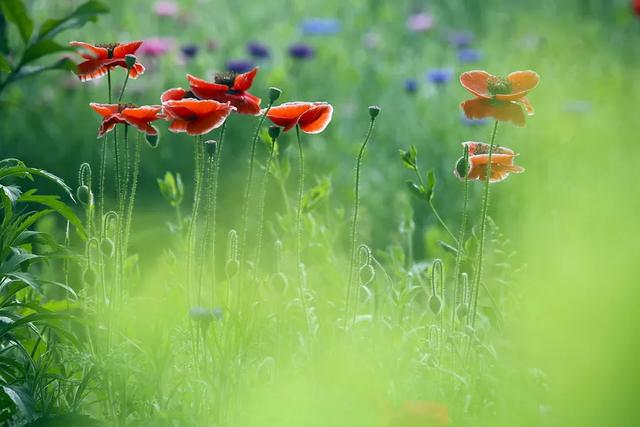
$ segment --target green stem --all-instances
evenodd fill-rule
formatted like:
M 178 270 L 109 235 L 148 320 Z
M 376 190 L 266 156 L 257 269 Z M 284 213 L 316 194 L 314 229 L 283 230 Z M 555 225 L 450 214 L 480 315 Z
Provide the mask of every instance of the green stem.
M 123 248 L 125 252 L 125 257 L 128 247 L 128 243 L 129 239 L 135 200 L 138 182 L 140 165 L 142 141 L 141 140 L 141 135 L 139 132 L 134 150 L 133 169 L 131 186 L 125 224 L 125 236 Z
M 347 329 L 350 316 L 351 294 L 355 263 L 356 263 L 356 244 L 357 224 L 359 209 L 359 196 L 360 174 L 362 160 L 366 146 L 371 136 L 375 122 L 375 117 L 371 117 L 369 128 L 364 140 L 361 146 L 357 157 L 355 177 L 354 196 L 354 207 L 350 238 L 350 256 L 349 271 L 347 285 L 347 292 L 345 302 L 344 325 L 344 330 Z
M 219 176 L 223 151 L 225 131 L 229 119 L 227 118 L 221 127 L 218 141 L 216 145 L 214 166 L 211 192 L 212 204 L 212 220 L 211 245 L 212 287 L 215 288 L 216 280 L 216 265 L 215 252 L 217 228 L 217 200 Z
M 211 154 L 212 153 L 207 152 L 206 157 L 205 170 L 204 174 L 205 178 L 206 196 L 206 207 L 205 230 L 200 252 L 202 255 L 202 259 L 199 265 L 198 291 L 197 300 L 199 305 L 201 301 L 203 276 L 206 264 L 204 261 L 210 245 L 212 246 L 210 237 L 211 231 L 211 221 L 213 206 L 212 187 L 214 163 L 215 161 L 215 152 Z
M 259 135 L 259 132 L 265 119 L 273 104 L 271 101 L 267 107 L 261 115 L 257 126 L 253 136 L 250 154 L 250 159 L 249 163 L 248 176 L 246 183 L 243 200 L 242 225 L 240 252 L 240 262 L 241 266 L 244 266 L 245 262 L 248 227 L 249 199 L 252 185 L 257 143 Z
M 202 149 L 201 145 L 202 136 L 194 136 L 194 194 L 191 217 L 187 235 L 187 277 L 189 301 L 193 304 L 194 281 L 195 277 L 193 269 L 195 253 L 195 242 L 197 231 L 197 219 L 199 207 L 201 187 Z
M 453 303 L 452 311 L 451 324 L 452 330 L 455 330 L 455 318 L 456 300 L 460 290 L 460 281 L 461 267 L 464 251 L 465 236 L 468 216 L 468 199 L 469 201 L 468 192 L 468 176 L 465 176 L 463 189 L 464 194 L 462 216 L 459 233 L 457 250 L 454 269 L 454 294 L 452 299 Z
M 261 191 L 261 196 L 259 202 L 258 231 L 256 250 L 256 256 L 255 269 L 258 271 L 261 259 L 261 251 L 263 236 L 264 221 L 265 201 L 266 203 L 267 186 L 269 175 L 270 166 L 274 156 L 275 146 L 275 141 L 272 143 L 262 180 Z
M 120 104 L 127 85 L 129 79 L 129 75 L 130 67 L 128 67 L 124 82 L 123 83 L 118 99 L 118 104 Z
M 302 271 L 301 267 L 302 259 L 301 251 L 302 251 L 301 245 L 302 225 L 302 209 L 304 190 L 304 157 L 300 134 L 300 130 L 299 125 L 296 125 L 296 134 L 298 146 L 299 162 L 299 175 L 296 220 L 296 269 L 300 287 L 302 287 Z
M 471 321 L 472 328 L 475 327 L 475 323 L 477 312 L 478 297 L 480 284 L 482 277 L 482 273 L 486 225 L 486 221 L 488 212 L 490 192 L 490 179 L 492 170 L 492 158 L 494 146 L 498 125 L 498 121 L 496 121 L 493 128 L 489 149 L 487 170 L 485 184 L 483 205 L 481 217 L 481 225 L 478 251 L 476 272 L 473 287 L 474 297 Z
M 439 214 L 432 201 L 433 200 L 429 200 L 428 203 L 438 222 L 449 235 L 456 244 L 458 244 L 458 241 Z M 426 188 L 422 175 L 418 167 L 417 166 L 413 169 L 419 181 L 420 185 L 424 188 Z

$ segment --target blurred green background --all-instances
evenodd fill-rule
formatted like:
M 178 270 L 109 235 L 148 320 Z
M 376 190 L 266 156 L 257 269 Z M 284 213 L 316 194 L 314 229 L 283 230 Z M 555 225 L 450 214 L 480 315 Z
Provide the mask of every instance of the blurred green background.
M 517 273 L 506 308 L 504 337 L 498 349 L 494 385 L 503 398 L 493 416 L 467 425 L 538 426 L 637 426 L 636 403 L 640 381 L 638 283 L 640 187 L 636 175 L 640 129 L 637 103 L 640 98 L 640 23 L 627 0 L 500 1 L 496 0 L 404 1 L 367 0 L 285 1 L 179 1 L 175 16 L 157 16 L 155 1 L 110 1 L 111 13 L 74 34 L 69 40 L 101 42 L 162 38 L 168 51 L 138 56 L 148 72 L 128 85 L 127 101 L 143 104 L 159 103 L 160 93 L 169 87 L 186 86 L 185 73 L 208 78 L 234 60 L 247 60 L 262 67 L 251 92 L 265 98 L 269 85 L 284 89 L 280 101 L 321 100 L 334 104 L 334 119 L 324 134 L 305 138 L 309 177 L 331 175 L 331 206 L 350 208 L 354 158 L 368 122 L 367 105 L 377 104 L 383 109 L 366 156 L 362 181 L 362 238 L 379 250 L 402 239 L 401 226 L 411 216 L 417 225 L 413 238 L 417 259 L 442 255 L 434 242 L 439 232 L 433 216 L 406 193 L 404 181 L 409 175 L 398 160 L 397 149 L 416 144 L 422 169 L 435 169 L 439 180 L 435 202 L 444 217 L 456 225 L 461 207 L 461 185 L 451 172 L 464 140 L 488 141 L 490 125 L 463 121 L 458 104 L 469 96 L 456 81 L 461 71 L 480 68 L 501 76 L 518 69 L 533 69 L 541 75 L 541 85 L 529 96 L 536 110 L 524 129 L 501 125 L 497 141 L 521 154 L 517 161 L 528 171 L 493 187 L 491 214 L 516 251 L 511 263 Z M 54 71 L 37 80 L 25 80 L 6 91 L 0 100 L 0 158 L 14 157 L 57 174 L 75 185 L 78 165 L 87 160 L 98 169 L 99 143 L 95 137 L 99 121 L 87 103 L 106 102 L 106 82 L 82 84 L 72 75 Z M 192 159 L 191 139 L 168 133 L 164 124 L 159 149 L 144 150 L 139 205 L 148 222 L 135 224 L 133 244 L 142 247 L 164 230 L 164 222 L 172 215 L 159 196 L 156 181 L 167 170 L 180 172 L 190 182 Z M 256 119 L 233 116 L 222 173 L 223 229 L 234 227 L 248 156 L 248 141 Z M 37 17 L 61 16 L 80 1 L 34 1 L 29 4 Z M 293 59 L 287 52 L 293 43 L 307 43 L 316 53 L 309 59 Z M 269 58 L 252 58 L 246 44 L 258 41 L 269 50 Z M 329 34 L 311 34 L 304 21 L 321 17 Z M 411 16 L 422 13 L 433 21 L 417 32 L 421 21 L 410 23 Z M 306 388 L 293 381 L 281 390 L 286 397 Z M 351 378 L 366 384 L 371 372 L 350 372 Z M 481 186 L 473 186 L 472 200 L 477 212 Z

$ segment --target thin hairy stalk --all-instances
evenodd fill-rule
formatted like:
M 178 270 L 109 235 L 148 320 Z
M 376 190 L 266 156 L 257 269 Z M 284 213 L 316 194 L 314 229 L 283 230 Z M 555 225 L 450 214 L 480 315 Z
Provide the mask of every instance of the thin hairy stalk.
M 215 254 L 217 225 L 217 205 L 218 183 L 224 144 L 224 139 L 226 126 L 229 119 L 227 118 L 220 128 L 220 132 L 217 144 L 216 145 L 214 166 L 211 192 L 212 206 L 211 224 L 212 228 L 211 233 L 211 249 L 210 254 L 211 258 L 212 278 L 212 287 L 215 288 L 216 278 L 216 265 Z
M 194 280 L 195 278 L 193 269 L 195 252 L 195 241 L 197 230 L 197 224 L 201 190 L 202 150 L 201 144 L 202 140 L 202 136 L 194 136 L 194 194 L 191 217 L 187 233 L 187 282 L 189 301 L 193 304 Z
M 138 133 L 137 140 L 135 144 L 134 151 L 132 179 L 126 216 L 125 225 L 125 236 L 123 250 L 125 253 L 125 258 L 128 248 L 128 243 L 129 239 L 136 194 L 138 182 L 140 165 L 142 142 L 140 133 Z
M 301 253 L 302 251 L 301 245 L 302 225 L 302 218 L 304 187 L 304 155 L 301 141 L 299 125 L 296 125 L 296 134 L 298 147 L 299 161 L 299 175 L 297 200 L 296 223 L 296 269 L 298 277 L 300 289 L 302 289 L 302 267 L 301 269 L 302 257 Z
M 118 104 L 120 104 L 126 88 L 129 78 L 129 72 L 131 68 L 132 67 L 128 67 L 127 70 L 124 81 L 119 94 L 118 100 Z
M 209 246 L 212 245 L 210 237 L 211 231 L 211 220 L 213 208 L 212 186 L 215 157 L 215 152 L 212 154 L 207 152 L 204 175 L 205 177 L 206 196 L 205 194 L 206 204 L 205 231 L 203 236 L 200 253 L 202 254 L 202 259 L 199 263 L 200 268 L 199 269 L 197 303 L 201 305 L 202 287 L 203 277 L 206 263 L 204 261 L 209 250 Z
M 465 236 L 468 216 L 468 199 L 469 201 L 468 192 L 468 176 L 465 176 L 463 187 L 463 191 L 464 195 L 463 202 L 462 216 L 459 233 L 456 257 L 454 268 L 454 291 L 452 312 L 451 319 L 451 324 L 452 330 L 455 330 L 455 309 L 457 296 L 460 288 L 460 281 L 461 267 L 464 251 Z
M 240 252 L 240 262 L 243 267 L 245 263 L 247 238 L 248 230 L 249 203 L 253 178 L 257 144 L 260 130 L 265 119 L 273 104 L 272 100 L 261 115 L 253 136 L 250 154 L 248 173 L 243 199 L 242 222 L 242 226 Z
M 483 204 L 481 218 L 481 223 L 479 243 L 477 258 L 477 263 L 473 287 L 474 293 L 474 298 L 472 311 L 471 324 L 472 328 L 475 327 L 479 289 L 482 276 L 483 259 L 486 228 L 486 223 L 489 205 L 490 189 L 490 179 L 492 171 L 492 164 L 491 164 L 494 146 L 498 125 L 498 121 L 496 121 L 493 128 L 489 149 L 487 170 L 485 183 Z
M 350 256 L 349 271 L 347 285 L 347 290 L 345 302 L 344 325 L 344 329 L 347 329 L 350 316 L 351 294 L 354 271 L 356 260 L 356 249 L 357 243 L 356 239 L 357 229 L 357 223 L 359 211 L 359 196 L 360 174 L 362 160 L 366 146 L 371 136 L 375 122 L 375 117 L 372 116 L 370 122 L 369 128 L 358 154 L 355 173 L 354 200 L 354 206 L 350 237 Z
M 261 186 L 261 193 L 259 202 L 258 223 L 257 237 L 256 254 L 255 266 L 256 272 L 258 271 L 261 259 L 261 252 L 263 236 L 265 203 L 267 192 L 267 185 L 269 176 L 269 172 L 274 155 L 275 147 L 275 143 L 272 143 L 262 179 Z

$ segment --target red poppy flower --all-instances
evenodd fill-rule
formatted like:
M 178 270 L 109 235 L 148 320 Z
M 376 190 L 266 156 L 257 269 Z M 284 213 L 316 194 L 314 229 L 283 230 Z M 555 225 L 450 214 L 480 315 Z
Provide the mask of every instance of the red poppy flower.
M 633 2 L 632 6 L 635 14 L 640 17 L 640 0 L 633 0 Z
M 525 170 L 522 166 L 514 165 L 514 158 L 518 155 L 506 147 L 494 146 L 491 158 L 491 175 L 489 181 L 491 183 L 499 182 L 507 178 L 510 173 L 521 173 Z M 462 144 L 467 148 L 469 156 L 469 161 L 467 174 L 469 180 L 486 180 L 487 170 L 489 163 L 489 144 L 469 141 Z M 463 179 L 460 175 L 457 166 L 453 171 L 457 177 Z M 461 157 L 458 162 L 464 161 Z
M 212 100 L 200 100 L 190 97 L 190 93 L 181 88 L 174 88 L 164 92 L 161 97 L 166 118 L 172 122 L 168 130 L 176 133 L 185 132 L 190 135 L 202 135 L 207 133 L 216 128 L 220 127 L 228 116 L 236 108 L 228 102 L 223 103 Z
M 329 104 L 325 102 L 288 102 L 272 108 L 268 112 L 267 116 L 275 125 L 283 127 L 283 131 L 288 131 L 298 124 L 303 132 L 310 134 L 317 134 L 324 130 L 331 120 L 333 111 L 333 107 Z
M 121 43 L 102 45 L 92 45 L 84 42 L 72 41 L 69 45 L 80 47 L 89 52 L 79 54 L 86 60 L 78 65 L 78 75 L 81 81 L 87 81 L 104 76 L 110 70 L 117 67 L 128 68 L 126 61 L 126 55 L 133 55 L 143 42 L 139 41 L 119 44 Z M 137 62 L 129 69 L 129 77 L 135 79 L 144 72 L 145 68 L 142 64 Z
M 208 99 L 223 102 L 229 102 L 240 114 L 257 115 L 260 113 L 260 107 L 261 99 L 247 92 L 251 86 L 259 68 L 257 66 L 251 70 L 242 74 L 238 74 L 233 72 L 215 75 L 214 82 L 210 82 L 191 75 L 187 75 L 191 90 L 196 97 L 202 99 Z
M 101 137 L 114 128 L 116 124 L 120 123 L 132 125 L 141 131 L 149 135 L 158 135 L 157 129 L 149 123 L 162 118 L 161 111 L 163 107 L 157 106 L 145 106 L 137 107 L 127 104 L 106 104 L 90 103 L 91 108 L 103 117 L 103 121 L 98 132 L 98 137 Z
M 460 82 L 464 88 L 476 96 L 477 98 L 465 101 L 461 105 L 466 116 L 471 119 L 479 119 L 491 117 L 499 121 L 508 121 L 520 126 L 524 126 L 527 114 L 532 115 L 534 111 L 532 106 L 525 96 L 538 85 L 540 79 L 538 74 L 532 71 L 518 71 L 511 73 L 505 79 L 490 74 L 484 71 L 475 70 L 463 73 L 460 77 Z

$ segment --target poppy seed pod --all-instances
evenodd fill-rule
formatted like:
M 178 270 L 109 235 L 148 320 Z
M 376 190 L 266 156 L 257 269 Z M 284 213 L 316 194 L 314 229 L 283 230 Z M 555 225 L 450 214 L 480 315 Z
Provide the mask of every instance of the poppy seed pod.
M 98 279 L 96 271 L 92 268 L 90 267 L 86 269 L 85 269 L 83 273 L 83 280 L 86 285 L 93 286 L 97 283 L 97 279 Z
M 375 119 L 379 114 L 380 110 L 381 110 L 379 106 L 373 105 L 368 107 L 369 114 L 372 119 Z
M 127 54 L 126 56 L 125 54 L 125 62 L 127 66 L 129 69 L 133 67 L 136 64 L 137 60 L 136 56 L 131 54 Z
M 269 90 L 269 99 L 272 103 L 276 101 L 280 96 L 282 92 L 281 89 L 274 87 L 270 87 Z
M 443 305 L 442 299 L 437 295 L 433 294 L 429 297 L 428 301 L 428 305 L 430 309 L 434 315 L 438 316 L 441 312 Z
M 468 158 L 462 157 L 457 162 L 455 166 L 455 173 L 460 179 L 464 179 L 467 175 L 470 168 Z
M 281 132 L 281 128 L 278 126 L 270 126 L 268 130 L 269 137 L 270 137 L 272 141 L 276 141 L 279 136 L 280 136 Z
M 208 140 L 204 142 L 205 149 L 207 153 L 210 157 L 214 157 L 216 152 L 217 145 L 217 141 L 213 140 Z
M 84 185 L 80 185 L 77 189 L 76 194 L 77 198 L 80 202 L 82 204 L 86 206 L 89 205 L 93 204 L 93 200 L 92 194 L 88 186 Z
M 110 258 L 114 256 L 115 252 L 115 246 L 113 240 L 109 238 L 103 238 L 100 244 L 100 249 L 103 255 L 104 255 Z

